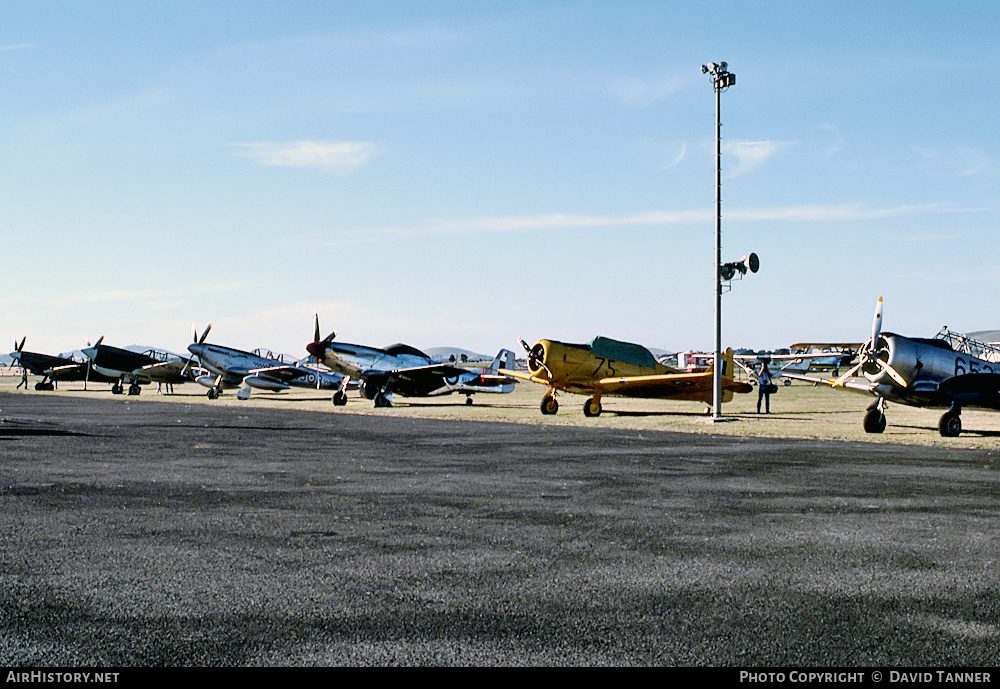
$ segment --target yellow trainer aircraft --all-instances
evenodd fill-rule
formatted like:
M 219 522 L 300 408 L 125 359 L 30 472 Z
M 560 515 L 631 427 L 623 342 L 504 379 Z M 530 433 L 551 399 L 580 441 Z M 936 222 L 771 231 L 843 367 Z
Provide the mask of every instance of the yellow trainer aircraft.
M 713 401 L 713 374 L 711 366 L 707 371 L 691 372 L 681 371 L 659 363 L 648 349 L 642 346 L 598 336 L 586 344 L 569 344 L 552 340 L 540 340 L 530 347 L 524 340 L 518 340 L 527 352 L 528 375 L 521 371 L 501 370 L 502 374 L 516 377 L 549 387 L 540 404 L 541 413 L 548 415 L 557 413 L 559 405 L 555 397 L 557 391 L 589 395 L 582 409 L 587 417 L 599 416 L 602 410 L 601 400 L 604 395 L 639 398 L 699 401 L 711 405 Z M 751 384 L 733 381 L 733 350 L 728 348 L 723 354 L 722 385 L 724 402 L 732 401 L 734 393 L 747 393 L 753 390 Z

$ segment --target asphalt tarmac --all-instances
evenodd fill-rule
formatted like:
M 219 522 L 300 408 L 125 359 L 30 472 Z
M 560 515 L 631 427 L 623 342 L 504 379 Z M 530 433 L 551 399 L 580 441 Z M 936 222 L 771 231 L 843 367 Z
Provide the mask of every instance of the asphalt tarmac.
M 691 434 L 630 429 L 428 420 L 360 414 L 33 394 L 0 393 L 0 663 L 7 666 L 568 665 L 799 667 L 993 666 L 1000 655 L 999 453 L 983 449 Z

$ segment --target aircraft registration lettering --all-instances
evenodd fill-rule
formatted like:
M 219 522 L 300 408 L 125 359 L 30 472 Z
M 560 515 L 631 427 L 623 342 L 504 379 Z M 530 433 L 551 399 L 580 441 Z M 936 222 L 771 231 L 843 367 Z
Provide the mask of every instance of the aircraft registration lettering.
M 955 362 L 955 376 L 960 375 L 982 373 L 994 373 L 992 367 L 978 359 L 972 358 L 967 363 L 962 357 L 956 357 Z
M 616 373 L 616 369 L 611 364 L 616 363 L 612 360 L 600 357 L 597 358 L 599 362 L 592 375 L 597 376 L 599 375 L 602 368 L 607 365 L 606 371 L 603 377 L 613 377 Z

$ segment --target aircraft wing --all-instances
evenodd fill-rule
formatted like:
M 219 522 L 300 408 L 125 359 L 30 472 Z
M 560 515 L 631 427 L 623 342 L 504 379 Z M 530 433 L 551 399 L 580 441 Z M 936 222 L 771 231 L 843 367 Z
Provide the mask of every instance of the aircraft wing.
M 839 385 L 835 385 L 836 379 L 826 378 L 816 376 L 812 376 L 783 371 L 781 377 L 805 381 L 815 384 L 824 384 L 836 388 L 842 388 L 853 391 L 868 394 L 872 394 L 871 383 L 849 380 L 845 381 Z
M 535 383 L 545 385 L 549 385 L 552 383 L 549 379 L 537 377 L 527 373 L 501 368 L 498 373 L 505 376 L 513 377 Z
M 163 380 L 175 378 L 180 378 L 182 372 L 187 362 L 180 360 L 170 360 L 140 367 L 132 372 L 136 375 L 155 380 Z
M 748 354 L 734 355 L 734 360 L 747 361 L 757 361 L 772 360 L 776 361 L 789 360 L 791 361 L 809 359 L 836 358 L 842 358 L 849 355 L 845 353 L 833 352 L 807 352 L 809 353 L 787 354 Z
M 605 394 L 623 394 L 640 397 L 667 397 L 711 390 L 713 382 L 712 372 L 702 372 L 687 374 L 666 374 L 605 378 L 598 381 L 598 385 Z M 738 382 L 728 378 L 722 378 L 723 389 L 744 393 L 752 391 L 752 386 L 747 383 Z
M 452 378 L 469 373 L 476 369 L 468 369 L 449 364 L 432 364 L 428 365 L 363 374 L 365 378 L 377 381 L 386 380 L 391 377 L 395 380 L 417 381 L 436 380 L 442 380 L 446 378 Z
M 975 373 L 954 376 L 941 381 L 938 387 L 938 391 L 953 396 L 970 395 L 987 395 L 1000 396 L 1000 374 L 988 373 Z
M 275 380 L 283 383 L 287 383 L 309 374 L 309 370 L 302 367 L 292 366 L 274 366 L 248 370 L 244 375 L 256 375 Z
M 45 370 L 43 373 L 53 379 L 60 379 L 61 376 L 72 375 L 81 372 L 81 364 L 77 363 L 73 364 L 70 364 L 55 366 Z
M 850 349 L 856 352 L 862 347 L 863 343 L 857 342 L 804 342 L 790 345 L 790 349 L 808 350 L 814 348 L 833 350 L 843 350 Z

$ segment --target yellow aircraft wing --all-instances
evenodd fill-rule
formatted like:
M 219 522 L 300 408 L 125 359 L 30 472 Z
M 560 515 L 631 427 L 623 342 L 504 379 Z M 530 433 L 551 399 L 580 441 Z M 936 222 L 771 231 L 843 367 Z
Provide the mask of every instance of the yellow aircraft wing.
M 499 374 L 513 377 L 540 384 L 545 385 L 550 385 L 551 383 L 550 379 L 540 378 L 523 372 L 500 368 L 498 371 Z
M 636 396 L 637 397 L 667 397 L 711 391 L 714 377 L 711 372 L 684 374 L 666 374 L 605 378 L 596 382 L 604 394 Z M 747 393 L 753 390 L 751 384 L 739 382 L 723 377 L 722 381 L 723 389 L 743 393 Z

